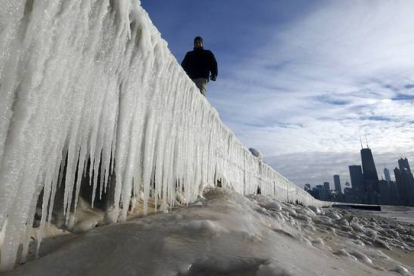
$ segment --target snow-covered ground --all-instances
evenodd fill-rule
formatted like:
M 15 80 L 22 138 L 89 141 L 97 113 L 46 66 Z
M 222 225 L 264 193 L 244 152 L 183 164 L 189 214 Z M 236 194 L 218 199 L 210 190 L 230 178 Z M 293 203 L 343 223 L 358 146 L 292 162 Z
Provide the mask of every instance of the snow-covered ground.
M 260 195 L 244 197 L 229 190 L 217 188 L 206 191 L 203 198 L 188 207 L 178 208 L 168 213 L 160 213 L 133 219 L 123 223 L 95 228 L 83 234 L 68 234 L 46 239 L 40 250 L 40 257 L 4 274 L 9 275 L 199 275 L 414 275 L 414 225 L 376 216 L 370 213 L 358 212 L 328 208 L 305 207 L 276 201 L 268 197 Z M 33 246 L 28 257 L 33 259 L 35 249 Z

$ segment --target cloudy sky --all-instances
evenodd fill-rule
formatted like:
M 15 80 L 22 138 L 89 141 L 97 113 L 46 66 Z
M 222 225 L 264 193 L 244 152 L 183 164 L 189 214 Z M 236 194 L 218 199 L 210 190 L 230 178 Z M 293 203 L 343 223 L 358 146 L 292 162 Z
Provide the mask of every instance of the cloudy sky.
M 257 1 L 235 0 L 218 0 L 200 1 L 184 0 L 164 1 L 142 0 L 142 5 L 147 11 L 179 62 L 193 46 L 193 38 L 198 35 L 204 38 L 205 48 L 213 51 L 219 63 L 219 74 L 217 82 L 209 82 L 207 98 L 218 111 L 223 121 L 247 147 L 253 147 L 262 152 L 267 163 L 301 187 L 306 183 L 319 184 L 325 181 L 333 182 L 332 175 L 339 174 L 343 183 L 349 180 L 348 165 L 360 164 L 360 135 L 366 147 L 365 135 L 373 152 L 380 177 L 385 165 L 392 171 L 400 157 L 407 157 L 414 167 L 414 15 L 414 0 L 263 0 Z

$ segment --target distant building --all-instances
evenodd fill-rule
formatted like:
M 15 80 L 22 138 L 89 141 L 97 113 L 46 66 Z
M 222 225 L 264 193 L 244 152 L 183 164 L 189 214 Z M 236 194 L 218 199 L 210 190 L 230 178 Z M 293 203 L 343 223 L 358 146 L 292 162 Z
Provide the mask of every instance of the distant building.
M 402 205 L 414 205 L 414 179 L 407 159 L 402 159 L 402 158 L 398 160 L 399 168 L 395 168 L 394 171 L 400 201 Z
M 338 195 L 341 194 L 342 194 L 342 192 L 340 180 L 340 176 L 339 175 L 335 175 L 333 176 L 334 180 L 335 190 Z
M 386 168 L 384 168 L 384 175 L 385 179 L 387 182 L 391 182 L 391 179 L 389 170 Z
M 352 188 L 353 189 L 355 193 L 363 193 L 364 191 L 363 184 L 363 180 L 362 167 L 359 165 L 352 165 L 350 166 L 349 167 L 349 171 L 351 180 Z
M 404 191 L 403 187 L 401 186 L 400 185 L 402 181 L 401 180 L 401 174 L 399 168 L 396 167 L 394 170 L 394 176 L 397 184 L 398 194 L 401 195 Z
M 321 200 L 328 201 L 330 198 L 330 186 L 329 182 L 324 182 L 322 187 L 321 196 Z
M 400 198 L 396 182 L 391 181 L 389 182 L 390 196 L 390 201 L 389 205 L 400 205 Z
M 345 187 L 344 190 L 344 202 L 351 203 L 359 203 L 359 202 L 354 189 L 347 187 Z
M 407 158 L 404 159 L 402 158 L 398 160 L 398 162 L 400 170 L 407 170 L 410 174 L 411 172 L 411 171 L 408 160 L 407 159 Z
M 324 185 L 316 185 L 316 187 L 312 190 L 315 190 L 315 194 L 318 194 L 319 199 L 325 201 L 329 200 L 329 183 L 327 182 L 325 182 Z M 328 185 L 325 184 L 327 183 Z
M 379 181 L 377 172 L 373 156 L 370 148 L 362 148 L 360 152 L 361 154 L 362 167 L 365 190 L 369 195 L 370 198 L 372 194 L 372 193 L 376 192 L 378 195 L 379 191 L 379 185 L 378 181 Z
M 380 193 L 379 202 L 377 203 L 384 205 L 389 205 L 390 203 L 390 189 L 389 182 L 386 180 L 381 180 L 379 181 Z
M 320 190 L 316 187 L 312 188 L 310 189 L 312 190 L 307 191 L 308 193 L 316 199 L 321 199 L 320 194 Z
M 315 198 L 321 200 L 326 200 L 326 196 L 324 191 L 324 187 L 321 185 L 317 185 L 312 189 L 312 193 Z

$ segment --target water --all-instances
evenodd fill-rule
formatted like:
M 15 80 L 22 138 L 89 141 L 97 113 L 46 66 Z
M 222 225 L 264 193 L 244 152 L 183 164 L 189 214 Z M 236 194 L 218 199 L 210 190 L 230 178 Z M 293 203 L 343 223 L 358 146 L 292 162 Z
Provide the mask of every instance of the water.
M 388 218 L 390 219 L 394 219 L 398 221 L 414 224 L 414 207 L 398 206 L 381 206 L 382 210 L 381 212 L 376 212 L 376 214 L 382 217 Z

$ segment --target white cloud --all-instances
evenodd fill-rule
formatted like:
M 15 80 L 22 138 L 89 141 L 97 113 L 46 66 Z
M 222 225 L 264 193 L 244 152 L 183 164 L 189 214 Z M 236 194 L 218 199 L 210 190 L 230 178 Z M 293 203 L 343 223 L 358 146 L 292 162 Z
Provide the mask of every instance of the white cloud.
M 414 43 L 414 19 L 410 11 L 414 10 L 414 2 L 410 1 L 331 1 L 306 16 L 302 20 L 281 26 L 277 26 L 277 30 L 262 40 L 266 42 L 251 58 L 246 58 L 229 70 L 233 74 L 221 84 L 220 97 L 213 97 L 212 102 L 219 110 L 224 120 L 235 132 L 246 145 L 258 148 L 266 155 L 312 151 L 316 150 L 325 152 L 350 150 L 359 143 L 359 136 L 366 132 L 379 151 L 412 145 L 414 134 L 414 100 L 394 100 L 406 85 L 414 83 L 414 51 L 412 51 Z
M 269 26 L 265 29 L 262 47 L 256 49 L 252 56 L 243 58 L 232 67 L 227 69 L 230 77 L 217 84 L 211 99 L 225 121 L 247 147 L 257 148 L 266 156 L 278 156 L 275 168 L 287 176 L 304 177 L 296 180 L 305 183 L 306 177 L 320 181 L 332 175 L 335 168 L 339 174 L 347 172 L 347 166 L 358 159 L 359 139 L 367 135 L 369 144 L 377 154 L 396 158 L 390 151 L 402 156 L 414 148 L 414 52 L 414 19 L 412 15 L 414 1 L 372 1 L 355 0 L 351 1 L 327 1 L 298 21 L 283 25 Z M 308 169 L 303 171 L 295 166 L 301 160 Z M 304 154 L 306 158 L 295 158 Z

